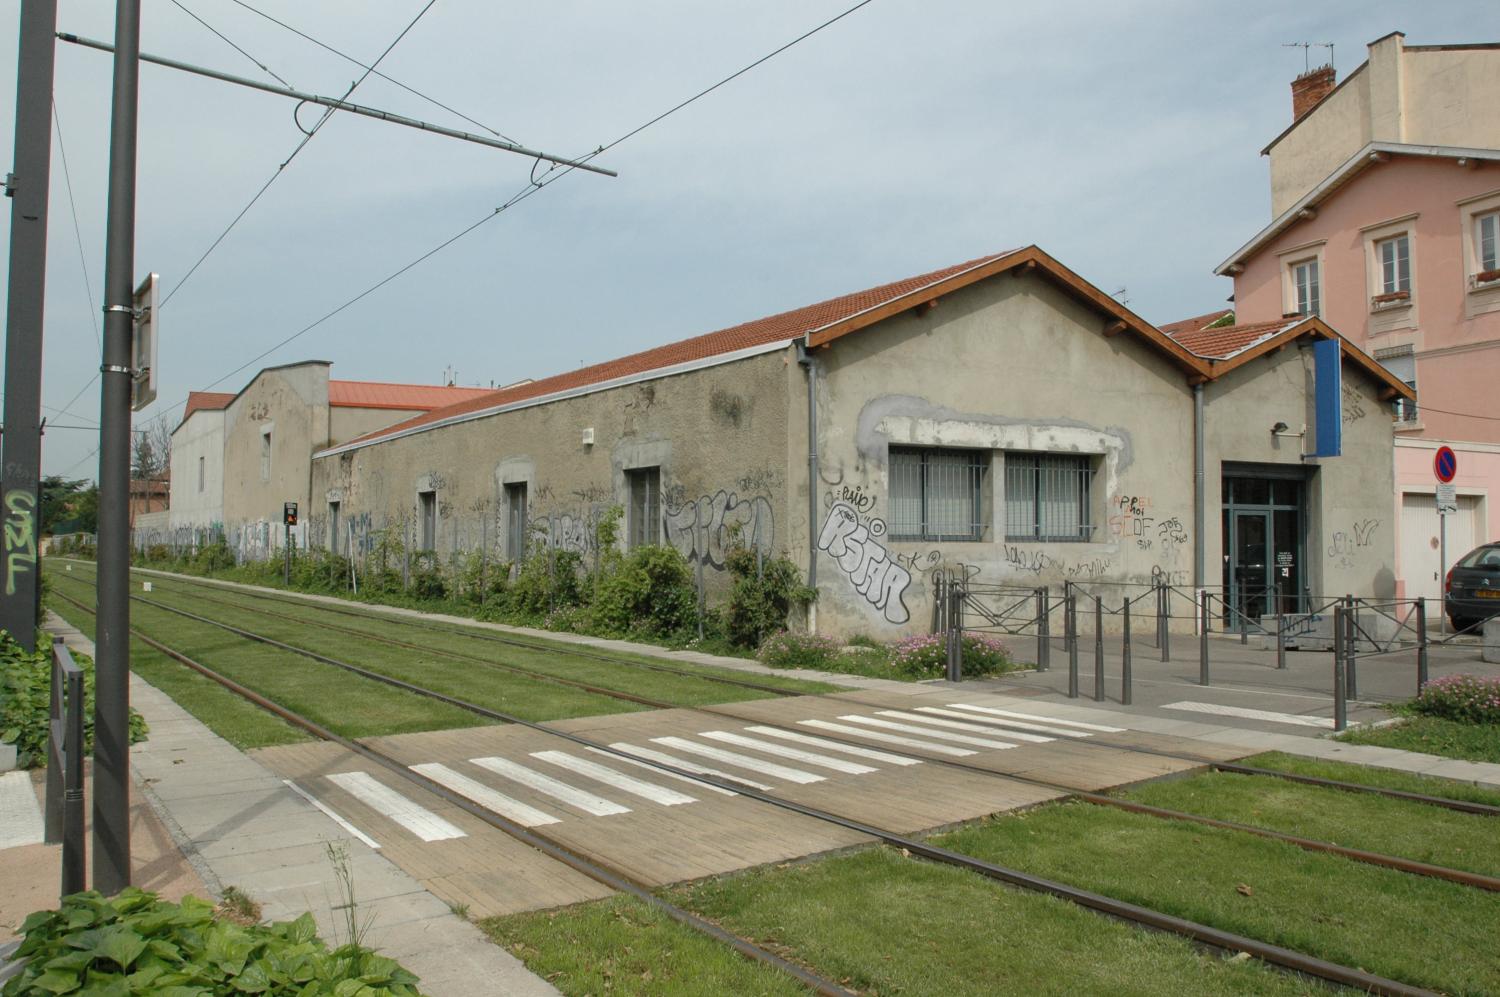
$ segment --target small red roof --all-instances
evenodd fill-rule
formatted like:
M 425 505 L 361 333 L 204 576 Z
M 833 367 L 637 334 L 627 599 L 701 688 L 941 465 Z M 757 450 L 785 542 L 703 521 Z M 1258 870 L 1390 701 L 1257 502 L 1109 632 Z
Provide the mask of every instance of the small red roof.
M 492 394 L 494 389 L 478 387 L 471 388 L 376 382 L 329 380 L 328 385 L 329 405 L 335 407 L 372 408 L 423 411 L 444 407 Z
M 184 423 L 196 410 L 223 410 L 236 397 L 235 393 L 200 391 L 190 391 L 182 419 Z
M 1177 339 L 1181 333 L 1200 330 L 1216 322 L 1233 313 L 1232 309 L 1224 308 L 1209 313 L 1161 325 L 1157 327 L 1169 337 Z
M 763 318 L 539 380 L 494 391 L 435 410 L 353 440 L 349 443 L 365 442 L 465 414 L 743 350 L 793 340 L 1015 252 L 1010 250 Z
M 1173 337 L 1179 344 L 1198 356 L 1221 360 L 1229 358 L 1257 342 L 1303 321 L 1302 317 L 1294 317 L 1265 322 L 1241 324 L 1181 332 Z

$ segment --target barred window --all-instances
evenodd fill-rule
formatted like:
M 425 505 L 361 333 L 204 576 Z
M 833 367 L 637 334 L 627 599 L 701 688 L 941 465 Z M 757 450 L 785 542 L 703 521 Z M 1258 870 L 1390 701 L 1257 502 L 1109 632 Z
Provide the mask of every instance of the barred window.
M 1005 455 L 1005 493 L 1006 539 L 1014 541 L 1046 541 L 1079 542 L 1091 540 L 1093 534 L 1091 492 L 1094 470 L 1092 458 L 1083 456 L 1012 452 Z
M 989 472 L 989 453 L 982 451 L 891 447 L 889 454 L 890 491 L 890 539 L 895 540 L 949 541 L 975 541 L 983 538 L 983 495 Z
M 661 535 L 660 486 L 661 476 L 659 467 L 626 470 L 626 476 L 630 499 L 629 544 L 631 548 L 647 545 L 659 544 Z

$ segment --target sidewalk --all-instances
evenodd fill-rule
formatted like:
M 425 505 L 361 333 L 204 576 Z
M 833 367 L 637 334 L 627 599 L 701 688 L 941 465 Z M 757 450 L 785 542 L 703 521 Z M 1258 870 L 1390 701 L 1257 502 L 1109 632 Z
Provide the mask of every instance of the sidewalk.
M 500 994 L 539 997 L 558 993 L 396 866 L 351 835 L 261 765 L 226 742 L 152 686 L 132 674 L 130 700 L 150 724 L 150 739 L 131 748 L 135 801 L 154 814 L 196 879 L 188 892 L 217 895 L 231 884 L 260 903 L 266 920 L 284 920 L 312 911 L 321 936 L 331 944 L 347 940 L 347 921 L 329 847 L 342 851 L 354 880 L 356 917 L 371 924 L 364 941 L 420 976 L 422 992 L 438 997 Z M 69 647 L 93 655 L 92 641 L 51 613 L 46 628 L 64 637 Z M 30 909 L 56 906 L 56 870 L 46 878 L 46 895 Z M 151 838 L 135 837 L 133 847 L 151 846 Z M 14 880 L 0 872 L 10 895 Z M 9 852 L 57 846 L 29 846 Z

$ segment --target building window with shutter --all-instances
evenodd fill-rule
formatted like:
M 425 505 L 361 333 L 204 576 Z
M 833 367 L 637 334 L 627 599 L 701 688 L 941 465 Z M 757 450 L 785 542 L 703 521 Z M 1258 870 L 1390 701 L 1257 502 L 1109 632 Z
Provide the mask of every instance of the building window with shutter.
M 1414 349 L 1409 345 L 1376 351 L 1375 358 L 1393 375 L 1415 391 L 1417 387 L 1417 378 Z M 1397 398 L 1393 404 L 1394 417 L 1398 423 L 1417 423 L 1419 416 L 1417 401 Z
M 1006 540 L 1014 541 L 1086 542 L 1093 538 L 1092 489 L 1094 474 L 1094 458 L 1084 455 L 1007 452 L 1005 456 L 1005 496 Z
M 513 561 L 521 561 L 526 555 L 527 505 L 527 485 L 524 481 L 504 485 L 506 512 L 506 556 Z
M 954 449 L 891 447 L 889 453 L 889 533 L 892 540 L 923 541 L 979 541 L 986 533 L 985 494 L 989 478 L 990 456 L 987 451 Z

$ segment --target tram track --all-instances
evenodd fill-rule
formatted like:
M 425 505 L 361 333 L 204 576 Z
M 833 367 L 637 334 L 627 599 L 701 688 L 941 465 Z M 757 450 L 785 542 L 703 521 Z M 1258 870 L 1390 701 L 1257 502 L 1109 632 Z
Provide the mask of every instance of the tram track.
M 739 782 L 655 761 L 650 767 L 849 830 L 934 862 L 959 867 L 1012 886 L 1061 898 L 1089 909 L 1147 927 L 1172 933 L 1228 952 L 1246 952 L 1274 966 L 1373 993 L 1390 994 L 1425 994 L 1429 991 L 1303 953 L 965 855 L 896 832 L 775 795 Z M 342 736 L 307 719 L 137 630 L 132 630 L 144 642 L 316 737 L 337 743 L 453 803 L 453 794 L 376 749 Z M 573 853 L 545 835 L 518 826 L 458 797 L 455 805 L 552 857 L 564 856 L 597 867 L 608 879 L 579 868 L 597 881 L 613 886 L 615 879 L 627 885 L 625 892 L 658 899 L 623 874 Z M 169 610 L 220 627 L 241 636 L 412 691 L 420 688 L 313 652 L 177 610 Z M 586 737 L 468 703 L 478 715 L 522 726 L 609 755 L 632 760 L 634 756 Z M 1107 798 L 1111 804 L 1126 803 L 1125 809 L 1241 830 L 1241 826 Z M 990 778 L 1009 779 L 1052 788 L 1083 798 L 1076 790 L 976 768 Z M 692 914 L 673 908 L 669 915 L 695 928 Z M 89 606 L 58 591 L 58 596 L 87 614 L 94 611 Z M 1444 870 L 1462 876 L 1471 876 L 1458 870 Z M 1274 831 L 1263 836 L 1283 837 Z

